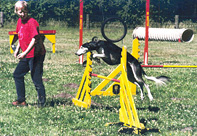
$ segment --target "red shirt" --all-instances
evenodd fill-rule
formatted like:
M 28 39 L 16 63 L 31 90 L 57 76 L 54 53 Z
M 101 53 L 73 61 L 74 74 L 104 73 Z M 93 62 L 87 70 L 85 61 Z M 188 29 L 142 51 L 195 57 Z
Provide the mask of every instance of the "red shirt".
M 26 23 L 22 23 L 21 17 L 20 19 L 19 17 L 17 24 L 16 31 L 18 34 L 19 41 L 20 47 L 24 53 L 25 49 L 26 50 L 30 43 L 32 39 L 33 38 L 37 35 L 39 35 L 39 26 L 38 22 L 35 19 L 31 18 L 26 19 L 28 20 L 22 21 Z M 26 55 L 26 58 L 30 58 L 34 57 L 34 53 L 35 47 L 33 47 L 30 52 Z

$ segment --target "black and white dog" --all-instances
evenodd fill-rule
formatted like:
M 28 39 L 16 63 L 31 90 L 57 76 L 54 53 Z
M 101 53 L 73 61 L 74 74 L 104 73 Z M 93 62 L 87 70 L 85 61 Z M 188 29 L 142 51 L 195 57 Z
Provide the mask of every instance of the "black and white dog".
M 92 41 L 84 44 L 81 47 L 75 54 L 79 56 L 84 54 L 90 51 L 97 50 L 95 51 L 99 54 L 93 54 L 93 58 L 100 57 L 98 58 L 102 58 L 103 61 L 110 65 L 115 65 L 120 64 L 121 56 L 122 49 L 113 43 L 107 41 L 99 40 L 95 37 L 93 37 Z M 149 80 L 155 81 L 157 84 L 161 85 L 165 85 L 170 79 L 169 77 L 163 76 L 155 77 L 151 77 L 147 76 L 137 59 L 127 52 L 127 72 L 128 80 L 133 83 L 137 85 L 140 88 L 141 92 L 141 97 L 142 101 L 144 99 L 143 92 L 143 87 L 144 85 L 148 92 L 148 96 L 151 101 L 153 100 L 153 98 L 148 85 L 145 82 L 142 77 L 143 74 L 145 78 Z

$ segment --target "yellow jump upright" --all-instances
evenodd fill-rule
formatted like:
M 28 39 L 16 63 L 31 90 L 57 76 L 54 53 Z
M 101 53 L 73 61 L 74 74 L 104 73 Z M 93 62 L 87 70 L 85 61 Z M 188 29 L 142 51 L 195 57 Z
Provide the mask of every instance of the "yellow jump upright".
M 92 63 L 91 52 L 88 52 L 87 55 L 87 62 L 85 71 L 83 76 L 79 87 L 78 90 L 76 98 L 73 98 L 72 100 L 74 104 L 80 107 L 89 108 L 91 105 L 91 98 L 90 94 L 91 88 L 91 80 L 90 82 L 91 78 L 90 73 L 92 72 L 92 68 L 91 67 Z
M 121 108 L 119 110 L 119 118 L 120 122 L 123 122 L 125 126 L 129 128 L 133 128 L 134 129 L 134 133 L 138 134 L 139 133 L 138 130 L 145 129 L 144 124 L 140 123 L 137 112 L 134 101 L 132 94 L 130 90 L 129 82 L 128 79 L 126 69 L 126 64 L 127 66 L 126 59 L 127 61 L 126 49 L 123 47 L 121 62 L 121 71 L 122 73 L 120 77 L 120 88 L 121 86 L 120 95 L 120 104 Z

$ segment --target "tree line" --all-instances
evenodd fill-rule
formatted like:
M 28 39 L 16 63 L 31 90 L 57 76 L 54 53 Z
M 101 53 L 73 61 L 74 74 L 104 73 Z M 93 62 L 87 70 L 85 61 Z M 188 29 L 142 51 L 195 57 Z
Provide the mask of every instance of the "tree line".
M 109 17 L 113 16 L 119 17 L 125 20 L 128 25 L 134 26 L 138 24 L 143 24 L 145 19 L 145 8 L 146 0 L 83 0 L 84 6 L 84 20 L 87 14 L 89 14 L 91 22 L 100 22 Z M 55 1 L 49 0 L 27 0 L 29 4 L 30 11 L 30 15 L 38 20 L 40 24 L 45 24 L 48 20 L 62 21 L 66 22 L 70 26 L 74 26 L 78 25 L 79 21 L 79 0 L 53 0 Z M 197 0 L 150 0 L 150 20 L 155 22 L 162 23 L 169 21 L 174 21 L 174 15 L 180 15 L 180 21 L 185 20 L 190 20 L 193 22 L 197 22 Z M 18 19 L 14 12 L 14 5 L 17 0 L 1 0 L 0 7 L 0 11 L 4 12 L 4 21 L 7 22 Z

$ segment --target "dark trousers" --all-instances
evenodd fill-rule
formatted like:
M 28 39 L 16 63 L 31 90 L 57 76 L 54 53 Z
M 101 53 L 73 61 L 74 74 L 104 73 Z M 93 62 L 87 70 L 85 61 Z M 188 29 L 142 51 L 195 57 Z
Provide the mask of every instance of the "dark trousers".
M 24 77 L 30 70 L 31 74 L 31 77 L 35 86 L 36 90 L 38 94 L 38 99 L 40 103 L 45 103 L 46 97 L 45 91 L 45 87 L 44 87 L 42 79 L 43 71 L 43 64 L 45 57 L 45 55 L 41 55 L 33 58 L 24 58 L 20 60 L 13 74 L 14 77 L 17 94 L 17 99 L 20 103 L 21 102 L 25 101 L 25 88 Z

